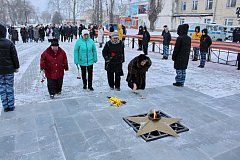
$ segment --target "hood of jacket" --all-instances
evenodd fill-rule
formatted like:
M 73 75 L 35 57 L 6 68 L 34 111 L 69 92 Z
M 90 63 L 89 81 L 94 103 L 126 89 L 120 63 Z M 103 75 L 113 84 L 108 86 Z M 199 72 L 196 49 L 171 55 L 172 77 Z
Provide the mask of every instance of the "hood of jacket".
M 184 25 L 179 25 L 177 30 L 177 34 L 180 36 L 187 35 L 188 33 L 189 25 L 187 24 L 182 24 Z
M 196 26 L 195 28 L 195 32 L 197 32 L 197 29 L 199 33 L 200 31 L 200 26 Z
M 5 26 L 1 24 L 0 25 L 0 38 L 6 38 L 7 30 Z
M 203 33 L 205 33 L 205 35 L 208 35 L 208 30 L 207 29 L 203 29 L 202 32 Z

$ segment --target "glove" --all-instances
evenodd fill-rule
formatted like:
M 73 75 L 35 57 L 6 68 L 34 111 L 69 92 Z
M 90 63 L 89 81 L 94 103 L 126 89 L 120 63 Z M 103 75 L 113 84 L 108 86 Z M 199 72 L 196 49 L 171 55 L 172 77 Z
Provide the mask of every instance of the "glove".
M 19 69 L 15 69 L 15 71 L 13 72 L 18 73 L 19 71 Z

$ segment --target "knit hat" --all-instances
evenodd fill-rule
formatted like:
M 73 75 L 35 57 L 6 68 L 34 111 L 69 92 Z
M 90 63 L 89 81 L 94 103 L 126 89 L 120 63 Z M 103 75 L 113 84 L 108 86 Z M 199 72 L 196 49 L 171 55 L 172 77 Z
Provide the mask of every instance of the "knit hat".
M 49 46 L 59 46 L 58 39 L 49 39 L 49 42 L 52 44 Z
M 111 33 L 111 38 L 119 38 L 118 32 L 115 31 Z
M 86 29 L 83 29 L 85 30 L 82 30 L 82 35 L 90 34 L 88 33 L 90 32 Z

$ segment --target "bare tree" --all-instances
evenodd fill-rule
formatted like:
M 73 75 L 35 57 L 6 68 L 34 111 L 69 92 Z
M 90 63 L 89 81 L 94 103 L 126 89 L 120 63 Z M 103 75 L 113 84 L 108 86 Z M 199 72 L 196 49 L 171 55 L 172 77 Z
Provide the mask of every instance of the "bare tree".
M 6 1 L 2 0 L 0 0 L 0 2 L 2 5 L 0 7 L 0 22 L 6 24 L 7 22 L 7 12 L 6 5 L 7 7 Z
M 47 11 L 45 11 L 41 13 L 41 19 L 42 19 L 44 23 L 49 23 L 51 20 L 51 14 Z
M 152 32 L 155 28 L 155 23 L 158 17 L 158 14 L 161 13 L 162 10 L 164 5 L 163 1 L 165 0 L 149 0 L 150 10 L 149 8 L 148 14 L 148 18 L 150 22 L 150 30 L 152 30 Z
M 109 22 L 112 23 L 114 22 L 114 15 L 113 11 L 114 11 L 115 0 L 110 0 L 110 4 L 109 13 Z
M 7 12 L 12 24 L 14 25 L 18 23 L 19 24 L 24 24 L 31 18 L 35 18 L 35 10 L 34 8 L 29 1 L 15 0 L 5 0 L 6 8 L 8 12 Z
M 52 18 L 52 23 L 55 24 L 61 24 L 62 23 L 62 19 L 61 14 L 57 11 L 55 11 Z

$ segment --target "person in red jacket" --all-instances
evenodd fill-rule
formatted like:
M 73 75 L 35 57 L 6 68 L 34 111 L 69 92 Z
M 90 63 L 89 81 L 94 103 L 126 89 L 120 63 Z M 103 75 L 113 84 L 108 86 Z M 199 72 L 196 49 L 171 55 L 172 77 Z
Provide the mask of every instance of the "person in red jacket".
M 53 99 L 55 95 L 60 95 L 62 90 L 63 79 L 64 75 L 64 70 L 67 71 L 68 71 L 68 64 L 67 57 L 65 51 L 61 48 L 59 46 L 58 39 L 51 39 L 50 42 L 51 42 L 51 46 L 49 47 L 42 53 L 40 63 L 40 70 L 44 72 L 47 79 L 48 92 L 49 92 L 51 100 L 52 99 Z

